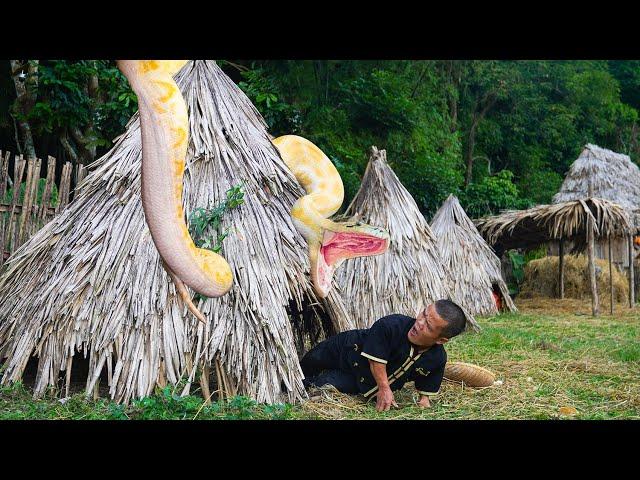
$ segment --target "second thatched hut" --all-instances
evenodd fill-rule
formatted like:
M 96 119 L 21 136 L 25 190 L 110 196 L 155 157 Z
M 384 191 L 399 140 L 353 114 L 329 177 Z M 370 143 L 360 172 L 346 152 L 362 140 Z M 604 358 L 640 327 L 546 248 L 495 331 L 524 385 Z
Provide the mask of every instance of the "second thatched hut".
M 446 283 L 446 278 L 435 236 L 411 195 L 405 188 L 387 163 L 385 151 L 372 146 L 368 165 L 363 177 L 361 187 L 344 214 L 352 219 L 379 226 L 389 231 L 391 240 L 389 249 L 384 255 L 357 258 L 349 261 L 336 272 L 337 283 L 342 287 L 343 295 L 348 312 L 359 328 L 366 328 L 383 316 L 394 313 L 399 313 L 413 316 L 430 303 L 441 298 L 452 298 Z M 472 316 L 468 314 L 468 326 L 478 329 Z
M 498 294 L 504 309 L 513 312 L 517 310 L 509 295 L 508 289 L 501 275 L 500 260 L 478 232 L 455 196 L 450 195 L 433 217 L 431 227 L 437 238 L 438 246 L 447 276 L 448 285 L 454 298 L 473 315 L 490 315 L 499 313 L 499 308 L 494 297 L 494 292 Z

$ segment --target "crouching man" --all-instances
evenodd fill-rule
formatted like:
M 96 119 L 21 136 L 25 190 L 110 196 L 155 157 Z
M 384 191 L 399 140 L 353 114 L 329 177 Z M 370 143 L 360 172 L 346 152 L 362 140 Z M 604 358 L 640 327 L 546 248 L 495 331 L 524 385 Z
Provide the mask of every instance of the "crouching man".
M 466 322 L 464 313 L 459 306 L 448 300 L 439 300 L 422 310 L 416 318 L 397 314 L 385 316 L 376 321 L 370 328 L 343 332 L 320 343 L 308 352 L 300 361 L 305 378 L 305 387 L 331 384 L 344 393 L 354 394 L 361 393 L 367 399 L 377 397 L 376 407 L 377 411 L 385 411 L 397 405 L 392 392 L 398 390 L 408 381 L 413 381 L 420 395 L 419 406 L 430 407 L 429 397 L 437 394 L 441 384 L 447 359 L 444 344 L 464 330 Z

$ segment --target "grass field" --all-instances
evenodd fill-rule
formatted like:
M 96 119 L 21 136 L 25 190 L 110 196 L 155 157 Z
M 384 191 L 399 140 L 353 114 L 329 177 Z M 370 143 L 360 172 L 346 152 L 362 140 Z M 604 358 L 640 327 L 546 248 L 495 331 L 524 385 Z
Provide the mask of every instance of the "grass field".
M 590 303 L 573 300 L 521 300 L 518 304 L 521 313 L 478 319 L 484 330 L 479 334 L 466 334 L 451 341 L 447 346 L 449 360 L 476 363 L 495 372 L 502 385 L 477 390 L 445 381 L 432 408 L 423 410 L 415 406 L 416 396 L 411 383 L 395 395 L 400 407 L 384 413 L 375 412 L 374 403 L 364 404 L 359 398 L 324 389 L 311 392 L 311 400 L 301 405 L 259 405 L 247 398 L 235 397 L 229 401 L 204 405 L 201 396 L 178 397 L 169 388 L 124 407 L 105 400 L 87 401 L 81 393 L 61 401 L 53 396 L 36 401 L 32 399 L 27 389 L 20 384 L 0 388 L 0 419 L 550 419 L 563 418 L 586 419 L 640 419 L 640 309 L 631 310 L 619 304 L 614 316 L 590 317 Z

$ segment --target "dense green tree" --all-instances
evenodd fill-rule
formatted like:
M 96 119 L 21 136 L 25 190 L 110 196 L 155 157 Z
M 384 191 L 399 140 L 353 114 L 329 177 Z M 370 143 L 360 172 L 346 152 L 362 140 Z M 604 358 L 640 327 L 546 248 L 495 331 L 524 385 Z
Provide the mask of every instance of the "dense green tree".
M 346 189 L 345 207 L 358 189 L 367 163 L 367 152 L 371 144 L 387 150 L 389 163 L 429 218 L 450 192 L 458 195 L 472 217 L 550 201 L 567 170 L 587 142 L 629 154 L 635 162 L 640 154 L 638 142 L 638 111 L 640 107 L 640 61 L 543 61 L 445 60 L 436 61 L 301 60 L 227 60 L 219 63 L 261 111 L 274 137 L 292 132 L 309 138 L 331 158 L 342 176 Z M 118 135 L 137 106 L 135 97 L 112 61 L 10 61 L 0 75 L 0 148 L 29 150 L 28 134 L 32 136 L 33 149 L 40 158 L 48 154 L 86 164 L 111 146 L 111 140 Z
M 136 98 L 125 79 L 112 61 L 93 60 L 73 61 L 59 60 L 29 61 L 11 60 L 15 90 L 10 112 L 17 125 L 15 134 L 17 150 L 29 156 L 38 155 L 42 157 L 48 154 L 67 159 L 75 163 L 87 164 L 94 160 L 97 154 L 106 151 L 112 144 L 112 139 L 122 132 L 126 123 L 137 107 Z

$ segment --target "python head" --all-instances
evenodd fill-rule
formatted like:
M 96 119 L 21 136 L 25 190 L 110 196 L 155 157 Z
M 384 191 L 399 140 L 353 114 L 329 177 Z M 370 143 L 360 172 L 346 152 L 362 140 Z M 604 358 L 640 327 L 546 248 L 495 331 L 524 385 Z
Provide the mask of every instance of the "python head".
M 342 204 L 344 197 L 344 188 L 337 169 L 321 150 L 311 142 L 299 136 L 287 135 L 272 140 L 283 160 L 307 193 L 294 204 L 291 213 L 294 224 L 307 241 L 309 250 L 312 283 L 316 292 L 320 298 L 325 298 L 329 293 L 334 272 L 343 261 L 352 258 L 382 254 L 389 248 L 389 235 L 384 229 L 366 224 L 350 222 L 340 223 L 332 221 L 327 218 L 336 213 Z
M 315 291 L 322 299 L 327 296 L 331 287 L 331 282 L 334 272 L 345 260 L 358 257 L 379 255 L 385 252 L 389 246 L 389 233 L 381 228 L 361 223 L 338 223 L 332 222 L 333 228 L 328 227 L 324 229 L 321 243 L 317 245 L 317 251 L 312 253 L 312 246 L 308 245 L 311 262 L 311 276 Z

